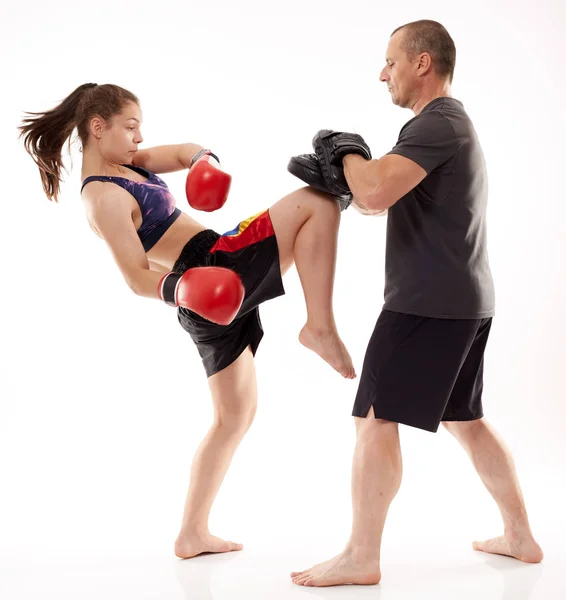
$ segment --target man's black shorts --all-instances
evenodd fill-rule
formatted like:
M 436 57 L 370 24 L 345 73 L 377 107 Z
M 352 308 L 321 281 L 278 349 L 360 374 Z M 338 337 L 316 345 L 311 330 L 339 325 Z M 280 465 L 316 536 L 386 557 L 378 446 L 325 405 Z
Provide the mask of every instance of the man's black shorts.
M 441 421 L 466 421 L 480 419 L 483 415 L 482 400 L 484 354 L 492 322 L 491 318 L 472 320 L 440 319 L 413 315 L 383 310 L 378 319 L 367 349 L 352 415 L 366 418 L 371 405 L 376 418 L 404 424 L 436 433 Z

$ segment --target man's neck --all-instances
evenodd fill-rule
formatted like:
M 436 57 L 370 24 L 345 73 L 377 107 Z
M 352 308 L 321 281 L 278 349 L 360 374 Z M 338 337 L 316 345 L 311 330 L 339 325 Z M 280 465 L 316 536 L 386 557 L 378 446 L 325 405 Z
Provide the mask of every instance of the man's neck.
M 424 107 L 434 100 L 441 97 L 451 97 L 451 85 L 443 83 L 429 90 L 423 90 L 412 107 L 411 108 L 415 115 L 420 114 Z

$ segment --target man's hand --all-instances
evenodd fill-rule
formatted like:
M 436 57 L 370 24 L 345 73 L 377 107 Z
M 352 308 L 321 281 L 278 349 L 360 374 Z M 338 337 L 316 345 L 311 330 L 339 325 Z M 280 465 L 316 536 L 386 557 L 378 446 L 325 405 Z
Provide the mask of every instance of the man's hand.
M 352 206 L 361 214 L 365 216 L 384 216 L 388 213 L 388 209 L 380 210 L 378 209 L 372 210 L 368 208 L 360 202 L 359 202 L 354 198 L 352 202 Z

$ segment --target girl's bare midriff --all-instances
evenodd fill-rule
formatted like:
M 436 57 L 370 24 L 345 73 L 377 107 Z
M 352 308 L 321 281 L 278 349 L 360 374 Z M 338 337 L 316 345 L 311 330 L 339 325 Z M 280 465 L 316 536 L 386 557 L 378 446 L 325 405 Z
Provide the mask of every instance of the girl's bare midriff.
M 207 228 L 183 212 L 166 232 L 163 236 L 147 254 L 148 260 L 158 264 L 171 271 L 183 248 L 191 238 L 199 232 Z M 140 224 L 134 223 L 138 226 Z

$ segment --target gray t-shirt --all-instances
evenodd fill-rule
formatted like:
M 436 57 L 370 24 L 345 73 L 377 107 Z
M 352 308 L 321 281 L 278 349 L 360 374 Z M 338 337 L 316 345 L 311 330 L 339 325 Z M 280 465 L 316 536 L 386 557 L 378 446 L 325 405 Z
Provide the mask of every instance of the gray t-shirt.
M 419 164 L 428 173 L 423 181 L 388 210 L 384 310 L 438 318 L 479 319 L 494 316 L 494 287 L 488 259 L 486 235 L 487 175 L 483 154 L 474 128 L 460 101 L 442 96 L 432 101 L 416 116 L 403 126 L 397 144 L 388 154 L 399 154 Z

